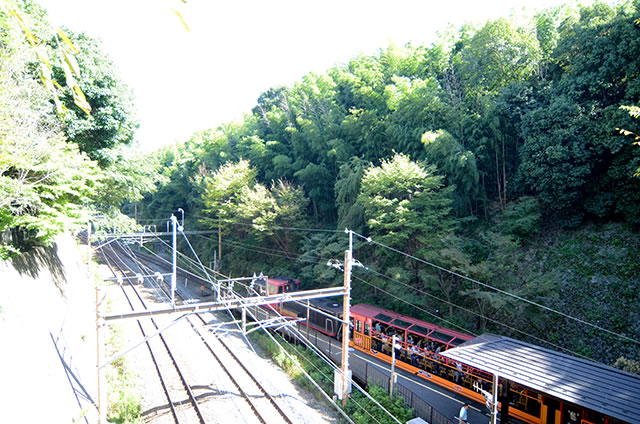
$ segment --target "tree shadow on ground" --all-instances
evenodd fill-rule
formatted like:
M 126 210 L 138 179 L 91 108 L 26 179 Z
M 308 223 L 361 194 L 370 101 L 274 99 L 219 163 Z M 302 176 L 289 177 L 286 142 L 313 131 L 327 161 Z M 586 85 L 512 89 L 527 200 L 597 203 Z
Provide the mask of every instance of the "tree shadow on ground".
M 50 335 L 51 339 L 57 353 L 71 389 L 78 405 L 80 412 L 80 418 L 88 424 L 90 423 L 86 415 L 87 410 L 91 408 L 97 408 L 97 406 L 93 399 L 86 389 L 73 366 L 73 359 L 69 350 L 64 341 L 59 335 L 56 339 L 51 332 Z
M 10 260 L 13 267 L 18 271 L 20 275 L 27 275 L 35 279 L 39 276 L 41 270 L 46 269 L 52 277 L 53 281 L 64 297 L 64 290 L 66 283 L 66 278 L 63 265 L 58 255 L 58 247 L 54 244 L 49 247 L 39 246 L 34 248 L 15 257 Z

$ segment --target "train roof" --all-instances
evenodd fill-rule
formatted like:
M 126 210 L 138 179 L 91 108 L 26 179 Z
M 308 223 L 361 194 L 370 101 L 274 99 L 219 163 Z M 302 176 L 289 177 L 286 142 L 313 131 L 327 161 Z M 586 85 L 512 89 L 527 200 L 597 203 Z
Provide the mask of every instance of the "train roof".
M 270 284 L 277 286 L 284 286 L 288 285 L 288 281 L 282 278 L 278 277 L 274 277 L 272 278 L 268 278 L 269 285 Z
M 400 328 L 405 329 L 418 335 L 425 336 L 452 345 L 456 346 L 472 339 L 472 336 L 427 322 L 406 316 L 384 308 L 368 304 L 358 304 L 351 307 L 351 312 L 360 315 L 368 317 L 391 325 Z
M 455 348 L 444 351 L 442 355 L 507 379 L 519 384 L 542 392 L 563 400 L 627 422 L 636 422 L 640 416 L 640 376 L 632 374 L 594 362 L 572 356 L 506 337 L 489 334 L 484 334 Z
M 320 298 L 316 299 L 311 299 L 310 303 L 316 307 L 327 312 L 339 317 L 343 316 L 342 315 L 343 309 L 342 299 L 332 298 Z

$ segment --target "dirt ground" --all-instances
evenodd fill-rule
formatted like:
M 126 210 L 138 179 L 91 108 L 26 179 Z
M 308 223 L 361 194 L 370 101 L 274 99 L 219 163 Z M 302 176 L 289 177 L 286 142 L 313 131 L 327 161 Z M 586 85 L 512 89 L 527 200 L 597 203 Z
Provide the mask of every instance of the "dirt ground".
M 96 379 L 95 294 L 93 282 L 89 281 L 87 268 L 82 263 L 81 257 L 87 254 L 76 243 L 72 237 L 67 235 L 58 238 L 53 248 L 39 248 L 14 260 L 0 263 L 0 338 L 2 345 L 0 352 L 0 374 L 2 381 L 0 385 L 0 422 L 16 422 L 97 423 L 96 398 Z
M 92 271 L 98 276 L 91 278 L 85 261 L 87 254 L 86 246 L 79 245 L 69 234 L 58 238 L 52 248 L 41 248 L 13 260 L 0 263 L 0 338 L 2 345 L 0 352 L 0 422 L 98 423 L 97 400 L 95 282 L 110 276 L 104 267 L 94 267 Z M 231 341 L 236 352 L 279 394 L 286 399 L 299 423 L 328 423 L 336 421 L 335 412 L 323 405 L 315 405 L 311 394 L 300 391 L 272 361 L 256 356 L 241 338 L 233 336 Z M 154 393 L 154 389 L 144 376 L 149 374 L 144 349 L 127 356 L 127 363 L 138 375 L 137 385 L 143 399 L 143 411 L 148 410 L 161 401 Z M 138 336 L 133 329 L 124 344 L 135 342 Z M 111 308 L 116 308 L 119 301 L 111 299 L 109 303 Z M 229 422 L 222 414 L 216 422 Z

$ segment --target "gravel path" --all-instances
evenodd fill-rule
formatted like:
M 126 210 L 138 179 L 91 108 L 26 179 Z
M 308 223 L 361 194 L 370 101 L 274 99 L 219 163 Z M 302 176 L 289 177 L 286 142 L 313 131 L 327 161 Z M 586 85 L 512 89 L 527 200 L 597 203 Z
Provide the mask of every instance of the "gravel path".
M 189 374 L 195 376 L 189 383 L 194 391 L 202 395 L 206 392 L 206 409 L 210 411 L 209 405 L 214 404 L 215 417 L 208 416 L 207 422 L 222 423 L 234 423 L 255 422 L 255 418 L 244 400 L 235 388 L 226 385 L 219 369 L 201 347 L 193 344 L 199 342 L 190 335 L 193 331 L 178 324 L 165 331 L 176 348 L 174 353 L 187 368 L 191 368 Z M 266 388 L 273 395 L 279 396 L 279 403 L 294 423 L 337 423 L 336 413 L 324 404 L 317 405 L 313 394 L 301 391 L 279 367 L 270 360 L 261 357 L 254 353 L 242 337 L 236 334 L 221 335 L 224 341 Z M 167 402 L 146 346 L 142 345 L 126 355 L 126 361 L 131 369 L 135 370 L 137 375 L 137 390 L 142 396 L 142 407 L 144 422 L 167 423 L 173 422 L 167 406 Z M 142 339 L 137 324 L 134 320 L 125 320 L 117 323 L 124 340 L 124 347 L 132 345 Z M 129 311 L 131 307 L 126 302 L 117 283 L 111 283 L 108 287 L 108 296 L 111 312 Z M 200 292 L 200 286 L 188 282 L 185 289 L 185 284 L 178 284 L 185 297 L 197 298 Z M 146 288 L 145 301 L 148 307 L 158 306 L 159 295 L 155 289 Z M 110 271 L 105 267 L 101 267 L 100 272 L 103 278 L 111 277 Z M 208 314 L 207 320 L 218 320 L 214 314 Z M 167 316 L 158 321 L 167 322 L 175 317 Z M 214 337 L 210 332 L 207 337 Z

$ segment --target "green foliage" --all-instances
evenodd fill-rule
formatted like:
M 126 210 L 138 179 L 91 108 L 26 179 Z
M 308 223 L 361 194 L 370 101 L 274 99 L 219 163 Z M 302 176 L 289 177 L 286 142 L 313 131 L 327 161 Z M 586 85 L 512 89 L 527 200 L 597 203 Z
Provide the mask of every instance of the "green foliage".
M 577 225 L 582 219 L 580 204 L 583 200 L 584 192 L 594 165 L 592 146 L 586 140 L 586 120 L 582 109 L 566 97 L 558 97 L 547 107 L 537 109 L 526 118 L 527 136 L 521 154 L 520 176 L 528 186 L 536 191 L 545 210 L 559 213 L 567 225 Z
M 205 210 L 211 217 L 205 217 L 200 221 L 212 227 L 222 223 L 228 234 L 236 234 L 242 237 L 246 230 L 257 241 L 268 237 L 293 264 L 299 236 L 294 232 L 296 226 L 305 226 L 305 217 L 308 201 L 302 189 L 282 180 L 272 184 L 270 190 L 255 180 L 256 173 L 246 160 L 235 163 L 231 162 L 220 167 L 213 175 L 205 177 L 206 189 L 203 198 Z
M 99 189 L 94 199 L 97 204 L 105 206 L 120 206 L 125 202 L 136 202 L 141 200 L 146 193 L 153 193 L 156 189 L 158 184 L 168 183 L 168 178 L 160 174 L 161 164 L 158 155 L 143 154 L 129 149 L 116 149 L 103 153 L 106 164 L 103 168 L 99 183 Z
M 138 201 L 144 192 L 152 191 L 159 179 L 158 168 L 152 158 L 132 157 L 130 153 L 105 150 L 125 140 L 106 139 L 116 133 L 103 132 L 106 120 L 109 126 L 130 124 L 129 116 L 116 92 L 125 88 L 109 75 L 112 71 L 110 62 L 103 58 L 97 44 L 86 37 L 72 35 L 80 51 L 61 30 L 54 34 L 42 8 L 31 2 L 20 3 L 20 13 L 10 15 L 3 13 L 11 2 L 3 2 L 0 17 L 1 36 L 0 49 L 0 82 L 0 208 L 0 257 L 5 258 L 37 245 L 50 243 L 55 235 L 64 231 L 75 232 L 84 227 L 90 214 L 100 211 L 104 221 L 101 225 L 134 227 L 117 209 L 125 201 Z M 70 143 L 68 138 L 71 119 L 62 126 L 56 111 L 66 110 L 78 125 L 104 126 L 95 136 L 94 145 Z M 84 92 L 90 93 L 98 109 L 87 119 L 88 105 L 83 104 Z M 50 78 L 58 78 L 60 90 L 66 79 L 66 92 L 53 89 L 53 110 Z M 44 86 L 34 78 L 35 68 L 54 74 L 40 75 Z M 101 92 L 103 103 L 96 96 L 96 90 L 109 84 L 110 90 Z M 118 137 L 132 138 L 133 127 L 126 130 L 130 133 L 125 136 L 121 125 Z M 44 44 L 37 40 L 48 40 L 52 49 L 47 53 Z M 103 170 L 88 155 L 102 160 Z M 25 22 L 11 18 L 19 15 Z M 79 76 L 79 67 L 83 67 L 83 75 Z
M 364 226 L 364 210 L 362 205 L 358 200 L 358 195 L 360 191 L 360 183 L 365 170 L 370 164 L 354 156 L 349 162 L 343 164 L 340 168 L 337 180 L 335 186 L 336 199 L 335 199 L 338 215 L 337 228 L 343 227 L 358 231 Z
M 421 138 L 428 160 L 436 165 L 438 169 L 446 178 L 447 185 L 455 187 L 454 206 L 458 215 L 463 216 L 467 214 L 472 215 L 474 202 L 479 198 L 479 173 L 475 156 L 471 151 L 467 150 L 447 132 L 441 131 L 424 133 Z
M 524 238 L 537 234 L 540 230 L 541 220 L 541 213 L 538 200 L 532 197 L 523 197 L 510 203 L 506 208 L 503 214 L 503 219 L 501 224 L 503 232 L 517 237 Z
M 89 117 L 78 105 L 74 90 L 66 90 L 61 96 L 61 100 L 66 106 L 66 112 L 64 116 L 64 131 L 70 141 L 76 144 L 93 159 L 98 161 L 103 165 L 107 160 L 107 150 L 123 145 L 132 144 L 134 133 L 138 126 L 134 113 L 133 98 L 131 92 L 117 76 L 112 61 L 104 52 L 100 42 L 83 33 L 77 34 L 67 31 L 69 37 L 79 52 L 76 56 L 80 75 L 76 77 L 77 83 L 93 110 Z M 60 84 L 69 79 L 68 71 L 59 67 L 53 66 L 53 77 Z M 58 36 L 49 40 L 52 47 L 52 56 L 59 55 Z
M 142 411 L 141 398 L 137 391 L 135 382 L 136 376 L 124 356 L 113 362 L 107 371 L 107 380 L 109 384 L 107 420 L 109 422 L 121 424 L 134 424 L 141 423 L 142 419 L 141 415 Z M 116 329 L 112 333 L 107 346 L 110 351 L 116 352 L 123 348 L 122 334 L 120 330 Z
M 640 374 L 640 361 L 627 359 L 624 357 L 619 357 L 616 361 L 613 366 L 621 369 L 628 372 L 636 374 Z
M 49 244 L 54 236 L 66 230 L 73 230 L 86 221 L 84 207 L 95 190 L 98 173 L 97 166 L 74 146 L 67 143 L 56 124 L 55 117 L 51 114 L 45 89 L 31 78 L 26 67 L 27 57 L 21 55 L 25 44 L 13 34 L 15 38 L 7 38 L 8 45 L 1 51 L 4 66 L 0 72 L 2 83 L 0 90 L 0 196 L 0 232 L 11 231 L 12 247 L 3 247 L 4 254 L 15 252 L 14 248 L 23 249 L 39 243 Z
M 638 4 L 613 7 L 597 2 L 590 6 L 564 6 L 542 11 L 534 16 L 493 20 L 477 27 L 450 28 L 432 46 L 390 46 L 371 56 L 360 55 L 321 74 L 309 74 L 291 86 L 268 88 L 244 120 L 194 134 L 184 145 L 167 147 L 160 154 L 161 172 L 169 181 L 158 181 L 158 190 L 141 201 L 140 216 L 151 219 L 166 218 L 167 211 L 183 207 L 192 228 L 216 228 L 221 220 L 226 264 L 235 275 L 259 271 L 300 277 L 308 288 L 340 283 L 341 276 L 324 265 L 329 258 L 340 259 L 347 244 L 342 234 L 329 231 L 346 227 L 419 258 L 491 284 L 502 290 L 631 334 L 640 334 L 633 320 L 637 316 L 630 294 L 637 289 L 637 262 L 619 243 L 636 246 L 637 234 L 620 224 L 617 237 L 603 227 L 588 228 L 614 221 L 636 226 L 640 221 L 637 204 L 640 182 L 634 175 L 640 167 L 640 150 L 626 137 L 640 134 L 639 122 L 620 106 L 637 105 L 640 99 L 640 32 Z M 356 243 L 356 256 L 371 269 L 395 280 L 373 275 L 365 284 L 354 284 L 354 299 L 381 303 L 412 315 L 418 312 L 402 301 L 423 305 L 426 311 L 447 311 L 447 319 L 464 327 L 497 332 L 537 342 L 541 337 L 609 362 L 621 355 L 637 358 L 627 345 L 584 331 L 579 326 L 462 279 L 365 243 Z M 215 241 L 195 240 L 204 257 L 213 254 Z M 115 179 L 114 189 L 122 194 L 129 183 L 125 175 Z M 402 300 L 391 301 L 381 288 Z
M 241 202 L 243 196 L 249 196 L 245 192 L 252 189 L 251 188 L 255 183 L 255 171 L 250 166 L 248 161 L 244 160 L 235 163 L 230 163 L 222 166 L 212 176 L 207 178 L 207 187 L 204 199 L 206 207 L 204 211 L 210 213 L 213 217 L 225 221 L 232 221 L 236 215 L 235 209 Z
M 374 422 L 393 424 L 397 422 L 372 401 L 359 392 L 352 393 L 351 399 L 346 405 L 345 410 L 356 424 L 364 424 Z M 413 410 L 409 408 L 401 397 L 396 394 L 395 398 L 390 398 L 387 390 L 377 385 L 369 387 L 368 391 L 370 395 L 397 419 L 401 422 L 406 422 L 415 417 Z
M 363 205 L 367 222 L 373 234 L 382 242 L 412 254 L 425 247 L 432 249 L 440 247 L 442 235 L 452 228 L 452 222 L 449 216 L 452 189 L 443 186 L 442 177 L 435 174 L 435 167 L 423 165 L 413 161 L 403 154 L 396 154 L 389 160 L 385 160 L 379 167 L 371 166 L 364 172 L 358 201 Z
M 333 389 L 333 369 L 314 353 L 306 349 L 301 345 L 295 347 L 286 343 L 281 337 L 276 338 L 285 348 L 289 355 L 269 337 L 262 333 L 253 333 L 251 337 L 288 375 L 295 379 L 297 383 L 306 388 L 315 391 L 315 387 L 300 370 L 304 369 L 325 392 L 331 396 Z M 374 419 L 380 423 L 396 423 L 388 414 L 362 393 L 354 388 L 344 409 L 348 416 L 356 423 L 369 423 Z M 394 398 L 390 398 L 387 391 L 380 386 L 372 385 L 367 388 L 367 392 L 378 403 L 403 423 L 415 417 L 414 411 L 408 407 L 402 398 L 396 394 Z M 316 393 L 318 399 L 325 398 Z

